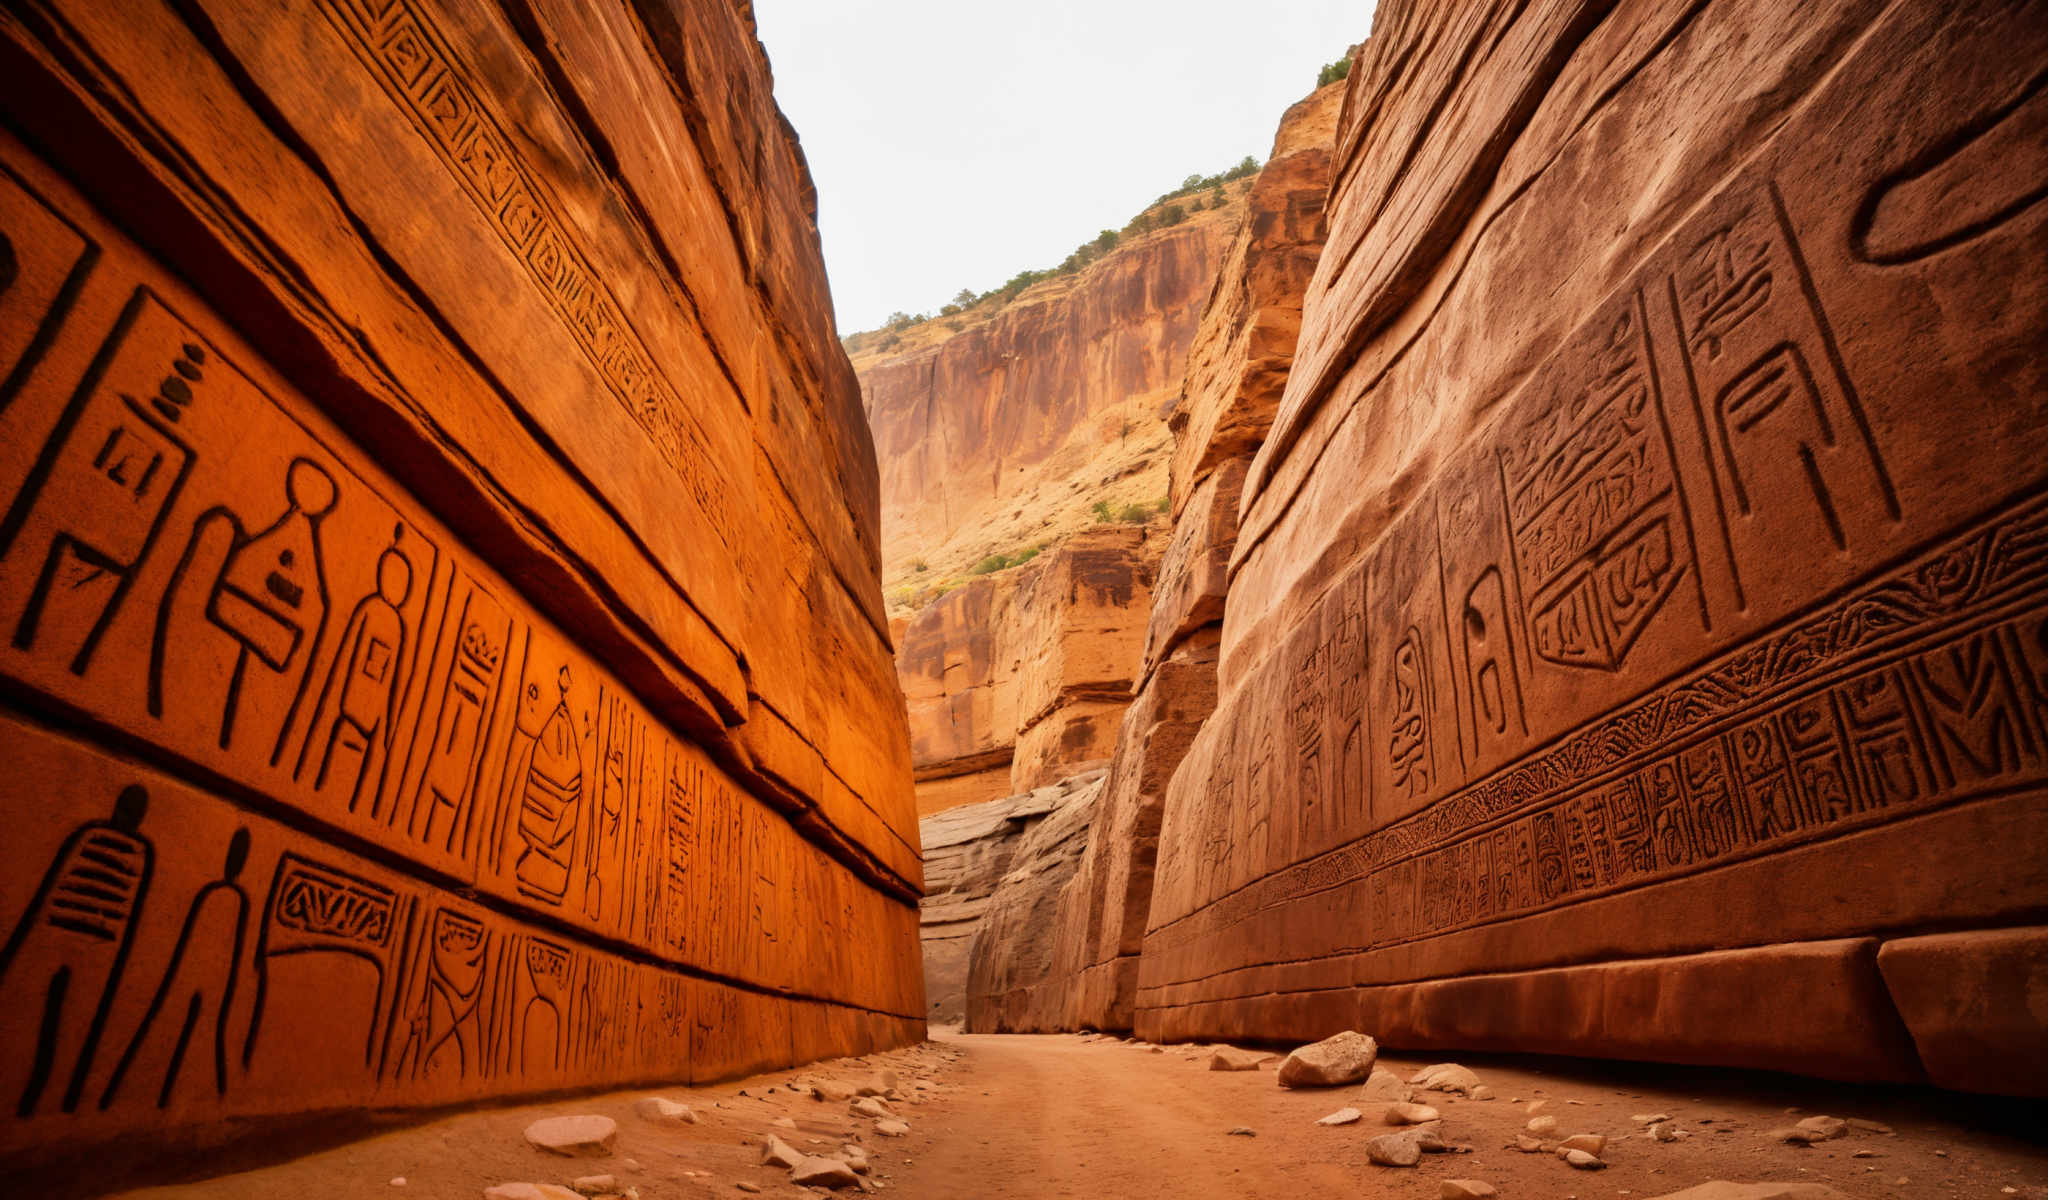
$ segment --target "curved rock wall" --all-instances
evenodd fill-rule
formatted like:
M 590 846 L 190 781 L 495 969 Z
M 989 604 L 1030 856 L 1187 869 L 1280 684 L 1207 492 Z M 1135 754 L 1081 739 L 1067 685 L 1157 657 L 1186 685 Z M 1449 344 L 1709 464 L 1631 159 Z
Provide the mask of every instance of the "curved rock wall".
M 1279 413 L 1246 481 L 1223 626 L 1220 702 L 1170 786 L 1137 998 L 1137 1030 L 1150 1037 L 1310 1039 L 1356 1027 L 1397 1046 L 1479 1046 L 1746 1065 L 2035 1092 L 2048 1034 L 2039 1016 L 1990 1016 L 2048 983 L 2048 855 L 2048 508 L 2048 392 L 2044 92 L 2048 24 L 2001 3 L 1808 5 L 1791 25 L 1774 4 L 1473 3 L 1386 3 L 1353 69 L 1338 134 L 1328 229 Z
M 48 0 L 0 16 L 0 567 L 0 820 L 7 827 L 0 960 L 0 1157 L 14 1162 L 127 1138 L 210 1139 L 272 1115 L 436 1104 L 593 1084 L 709 1078 L 916 1039 L 923 1029 L 915 902 L 921 883 L 906 735 L 878 589 L 878 480 L 850 364 L 833 337 L 804 164 L 770 96 L 767 65 L 744 10 L 725 3 L 439 5 L 432 0 L 102 4 Z

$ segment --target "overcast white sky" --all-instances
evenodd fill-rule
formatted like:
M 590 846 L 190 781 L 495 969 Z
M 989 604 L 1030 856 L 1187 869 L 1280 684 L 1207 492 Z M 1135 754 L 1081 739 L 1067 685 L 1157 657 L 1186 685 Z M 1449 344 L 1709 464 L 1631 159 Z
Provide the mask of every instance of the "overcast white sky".
M 754 0 L 758 29 L 773 64 L 778 102 L 796 127 L 817 185 L 824 249 L 841 333 L 876 327 L 891 311 L 934 311 L 963 287 L 987 291 L 1022 269 L 1052 266 L 1101 228 L 1118 226 L 1189 174 L 1219 172 L 1249 153 L 1264 160 L 1284 107 L 1312 91 L 1317 70 L 1370 32 L 1373 0 L 921 0 Z

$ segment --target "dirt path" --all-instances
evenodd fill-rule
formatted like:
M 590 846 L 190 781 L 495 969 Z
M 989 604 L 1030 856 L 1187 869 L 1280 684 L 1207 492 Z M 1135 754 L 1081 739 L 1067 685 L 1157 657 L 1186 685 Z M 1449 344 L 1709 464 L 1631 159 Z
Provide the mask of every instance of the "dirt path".
M 1826 1183 L 1859 1200 L 2031 1196 L 2048 1200 L 2048 1138 L 2041 1105 L 1949 1095 L 1922 1089 L 1858 1088 L 1762 1074 L 1564 1060 L 1465 1058 L 1495 1094 L 1484 1102 L 1432 1091 L 1419 1097 L 1443 1114 L 1443 1137 L 1472 1151 L 1428 1156 L 1412 1170 L 1370 1165 L 1365 1142 L 1389 1129 L 1370 1116 L 1353 1126 L 1323 1127 L 1315 1120 L 1358 1099 L 1356 1088 L 1293 1092 L 1277 1087 L 1272 1067 L 1239 1073 L 1209 1072 L 1206 1051 L 1072 1037 L 966 1036 L 937 1031 L 938 1041 L 961 1052 L 940 1096 L 916 1119 L 909 1164 L 890 1167 L 892 1188 L 905 1197 L 1275 1197 L 1287 1200 L 1332 1196 L 1435 1200 L 1444 1179 L 1473 1178 L 1492 1184 L 1503 1198 L 1658 1197 L 1712 1179 Z M 1610 1137 L 1601 1172 L 1578 1172 L 1554 1157 L 1508 1150 L 1539 1098 L 1559 1121 L 1558 1136 L 1588 1131 Z M 1774 1140 L 1771 1132 L 1820 1113 L 1877 1122 L 1892 1133 L 1861 1130 L 1809 1148 Z M 1653 1142 L 1633 1117 L 1668 1113 L 1689 1136 L 1675 1143 Z M 1387 1054 L 1381 1061 L 1404 1078 L 1437 1059 Z M 1238 1125 L 1253 1129 L 1253 1137 L 1228 1135 Z
M 376 1131 L 329 1132 L 324 1143 L 273 1139 L 268 1166 L 200 1161 L 145 1166 L 154 1179 L 175 1171 L 190 1182 L 117 1193 L 131 1200 L 479 1200 L 488 1186 L 512 1182 L 565 1185 L 580 1176 L 612 1174 L 618 1196 L 648 1200 L 824 1195 L 793 1186 L 786 1171 L 760 1162 L 762 1143 L 773 1134 L 806 1154 L 837 1154 L 846 1143 L 867 1147 L 876 1194 L 918 1200 L 1057 1198 L 1380 1198 L 1437 1200 L 1443 1179 L 1472 1178 L 1493 1184 L 1502 1200 L 1650 1200 L 1711 1179 L 1827 1183 L 1854 1200 L 2048 1199 L 2048 1109 L 2041 1104 L 1907 1089 L 1856 1088 L 1782 1076 L 1552 1059 L 1464 1057 L 1495 1096 L 1481 1101 L 1431 1091 L 1420 1098 L 1441 1111 L 1443 1138 L 1471 1152 L 1428 1155 L 1408 1170 L 1370 1165 L 1365 1144 L 1387 1129 L 1354 1087 L 1298 1092 L 1277 1088 L 1274 1071 L 1210 1072 L 1207 1047 L 1152 1047 L 1100 1037 L 964 1036 L 940 1030 L 928 1045 L 701 1088 L 643 1089 L 460 1112 Z M 528 1147 L 522 1132 L 538 1116 L 610 1115 L 619 1127 L 610 1155 L 565 1160 Z M 1604 1133 L 1606 1169 L 1581 1173 L 1554 1157 L 1511 1149 L 1537 1099 L 1560 1121 L 1557 1134 Z M 892 1139 L 841 1101 L 815 1100 L 810 1085 L 878 1082 L 891 1071 L 900 1096 L 889 1105 L 911 1130 Z M 1819 1113 L 1879 1124 L 1812 1147 L 1787 1145 L 1770 1132 Z M 111 1181 L 88 1174 L 0 1181 L 0 1195 L 103 1195 Z M 635 1116 L 634 1102 L 652 1093 L 690 1104 L 702 1118 L 696 1125 L 658 1125 Z M 1668 1114 L 1689 1136 L 1668 1144 L 1645 1137 L 1636 1115 Z M 1371 1114 L 1355 1125 L 1320 1127 L 1316 1119 L 1351 1103 Z M 1380 1062 L 1405 1078 L 1434 1059 L 1385 1054 Z

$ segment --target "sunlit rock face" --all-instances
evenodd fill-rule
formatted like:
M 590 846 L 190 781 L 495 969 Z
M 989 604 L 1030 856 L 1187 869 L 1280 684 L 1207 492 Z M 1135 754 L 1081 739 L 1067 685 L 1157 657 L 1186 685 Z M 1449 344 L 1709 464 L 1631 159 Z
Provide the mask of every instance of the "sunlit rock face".
M 1734 1064 L 2005 1091 L 2039 1091 L 2044 1023 L 2011 1007 L 2043 978 L 2044 934 L 2016 928 L 2048 902 L 2048 687 L 2041 486 L 2048 471 L 2048 313 L 2044 22 L 2012 6 L 1818 4 L 1787 25 L 1781 5 L 1384 4 L 1351 73 L 1336 139 L 1327 231 L 1281 402 L 1244 483 L 1222 627 L 1219 703 L 1168 788 L 1135 1008 L 1145 1036 L 1305 1040 L 1358 1028 L 1393 1046 L 1478 1046 Z
M 5 824 L 0 997 L 0 1156 L 61 1153 L 117 1138 L 210 1138 L 249 1119 L 337 1108 L 404 1107 L 602 1084 L 712 1078 L 918 1039 L 924 1027 L 915 902 L 921 883 L 908 745 L 879 590 L 878 478 L 852 369 L 832 331 L 805 165 L 778 111 L 747 10 L 709 0 L 481 7 L 337 0 L 273 7 L 138 3 L 45 5 L 1 24 L 0 240 L 0 822 Z
M 1129 235 L 1091 266 L 1032 285 L 1006 304 L 995 300 L 894 333 L 870 332 L 855 339 L 855 360 L 882 464 L 883 572 L 898 633 L 898 662 L 909 707 L 920 812 L 1027 791 L 1075 771 L 1106 764 L 1138 670 L 1150 582 L 1164 545 L 1166 522 L 1157 514 L 1168 489 L 1168 413 L 1176 402 L 1187 354 L 1221 259 L 1245 208 L 1250 180 L 1234 180 L 1218 190 L 1220 205 L 1199 194 L 1179 203 L 1204 205 L 1172 227 Z M 975 575 L 991 556 L 1013 557 L 1035 548 L 1045 555 L 1021 567 Z M 1149 510 L 1125 523 L 1122 512 L 1133 505 Z
M 1128 1030 L 1133 1026 L 1139 955 L 1151 901 L 1155 853 L 1168 782 L 1215 703 L 1217 654 L 1240 497 L 1247 466 L 1277 407 L 1305 287 L 1318 253 L 1335 118 L 1344 88 L 1331 84 L 1288 109 L 1281 122 L 1271 156 L 1254 181 L 1195 336 L 1174 415 L 1174 524 L 1151 591 L 1133 702 L 1122 713 L 1109 770 L 1083 831 L 1052 854 L 1048 870 L 1020 871 L 987 902 L 986 933 L 973 942 L 975 985 L 967 994 L 967 1028 L 982 1031 L 1030 1031 L 1079 1028 Z
M 969 802 L 1005 795 L 1041 787 L 1070 774 L 1106 765 L 1138 670 L 1152 581 L 1163 550 L 1164 522 L 1143 525 L 1114 524 L 1087 529 L 1022 567 L 978 578 L 930 603 L 911 618 L 899 636 L 898 666 L 907 700 L 921 809 L 926 813 Z

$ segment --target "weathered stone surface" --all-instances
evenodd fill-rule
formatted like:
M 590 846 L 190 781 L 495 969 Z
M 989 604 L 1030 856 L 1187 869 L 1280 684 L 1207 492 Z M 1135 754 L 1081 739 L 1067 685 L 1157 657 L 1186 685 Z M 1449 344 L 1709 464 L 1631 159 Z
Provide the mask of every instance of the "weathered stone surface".
M 1334 83 L 1317 90 L 1284 113 L 1270 153 L 1247 196 L 1245 214 L 1219 269 L 1216 283 L 1189 351 L 1182 393 L 1168 422 L 1175 435 L 1170 477 L 1176 518 L 1183 521 L 1203 479 L 1232 461 L 1251 457 L 1262 443 L 1278 409 L 1300 331 L 1303 298 L 1316 267 L 1327 228 L 1324 207 L 1332 169 L 1332 149 L 1344 87 Z
M 1368 1160 L 1375 1165 L 1398 1167 L 1414 1167 L 1419 1163 L 1422 1152 L 1419 1138 L 1414 1130 L 1378 1135 L 1369 1140 L 1366 1147 Z
M 549 1183 L 514 1182 L 494 1185 L 483 1190 L 484 1200 L 580 1200 L 580 1194 L 572 1189 Z
M 1011 869 L 999 883 L 970 946 L 965 1027 L 969 1032 L 1008 1032 L 1041 1027 L 1034 1022 L 1049 1004 L 1057 1013 L 1057 993 L 1046 990 L 1065 987 L 1067 980 L 1053 970 L 1058 941 L 1047 933 L 1059 923 L 1061 906 L 1088 840 L 1089 829 L 1104 786 L 1104 776 L 1097 775 L 1059 798 L 1057 809 L 1025 834 L 1011 862 Z
M 1192 501 L 1177 493 L 1179 516 L 1155 580 L 1136 699 L 1123 711 L 1111 772 L 1078 866 L 1051 909 L 1053 919 L 1024 931 L 1032 944 L 1018 949 L 1042 981 L 1033 991 L 1007 997 L 1001 1028 L 1020 1030 L 1092 1028 L 1127 1029 L 1133 1024 L 1139 953 L 1152 899 L 1156 843 L 1167 784 L 1216 701 L 1215 668 L 1223 591 L 1246 460 L 1242 456 L 1206 465 Z M 1237 298 L 1232 305 L 1209 304 L 1198 337 L 1213 346 L 1209 372 L 1184 383 L 1181 407 L 1198 404 L 1212 413 L 1231 407 L 1240 388 L 1254 388 L 1259 370 L 1224 371 L 1232 355 L 1260 355 L 1268 371 L 1285 353 L 1270 327 L 1254 337 L 1239 338 L 1248 305 L 1286 304 L 1275 292 L 1303 251 L 1295 241 L 1299 226 L 1275 227 L 1261 212 L 1249 212 L 1218 287 Z M 1337 89 L 1331 88 L 1317 102 L 1290 109 L 1276 143 L 1276 155 L 1319 140 L 1326 141 Z M 1248 426 L 1232 417 L 1233 444 L 1245 448 Z M 1301 179 L 1295 183 L 1253 195 L 1300 195 Z M 1305 164 L 1298 156 L 1270 169 L 1285 174 Z M 993 941 L 984 944 L 997 956 L 1011 953 L 1011 946 Z M 1031 760 L 1028 737 L 1017 744 L 1020 763 Z
M 1257 1071 L 1270 1056 L 1261 1052 L 1245 1050 L 1234 1047 L 1217 1047 L 1210 1056 L 1209 1071 Z
M 779 1136 L 770 1135 L 764 1143 L 759 1160 L 761 1164 L 774 1166 L 785 1169 L 793 1168 L 806 1157 L 803 1153 L 782 1140 Z
M 1885 941 L 1878 950 L 1877 964 L 1932 1081 L 1944 1087 L 2035 1096 L 2048 1095 L 2048 961 L 2048 927 L 2031 927 L 1935 935 Z
M 1363 1114 L 1359 1109 L 1352 1107 L 1343 1107 L 1317 1120 L 1316 1124 L 1330 1126 L 1343 1125 L 1355 1123 L 1362 1119 Z
M 920 904 L 920 931 L 923 950 L 928 1020 L 938 1023 L 963 1022 L 970 947 L 989 903 L 1026 832 L 1058 807 L 1060 798 L 1081 784 L 1075 779 L 1057 785 L 981 803 L 956 807 L 921 818 L 920 831 L 926 862 L 926 894 Z
M 1008 761 L 1012 792 L 1026 791 L 1108 762 L 1119 720 L 1138 675 L 1151 585 L 1165 546 L 1163 526 L 1117 524 L 1084 529 L 1022 567 L 976 578 L 928 604 L 908 620 L 900 637 L 897 662 L 909 712 L 913 756 L 922 789 L 949 779 L 982 775 Z
M 634 1113 L 644 1120 L 662 1124 L 695 1124 L 700 1120 L 690 1106 L 662 1097 L 644 1097 L 634 1102 Z
M 1149 502 L 1166 493 L 1166 411 L 1174 400 L 1190 340 L 1239 217 L 1246 183 L 1232 183 L 1223 207 L 1197 212 L 1171 228 L 1131 237 L 1088 269 L 1036 285 L 1005 306 L 988 304 L 962 315 L 958 333 L 944 320 L 904 333 L 903 344 L 887 348 L 861 334 L 855 360 L 880 460 L 884 579 L 891 590 L 963 573 L 983 557 L 1065 538 L 1094 525 L 1093 503 Z M 927 572 L 910 570 L 911 560 L 924 561 Z
M 1771 4 L 1384 6 L 1349 83 L 1319 265 L 1280 410 L 1245 482 L 1221 654 L 1221 700 L 1168 789 L 1135 1026 L 1146 1037 L 1314 1037 L 1355 1023 L 1396 1047 L 1463 1044 L 1786 1068 L 1853 1079 L 1921 1077 L 1869 938 L 1885 929 L 2004 925 L 2048 903 L 2048 741 L 2042 725 L 2042 537 L 2048 429 L 2048 279 L 2030 268 L 2048 245 L 2036 62 L 2048 48 L 2048 28 L 1992 3 L 1880 9 L 1847 0 L 1805 9 L 1793 28 Z M 1764 975 L 1774 956 L 1833 993 Z M 1785 993 L 1833 1010 L 1825 1022 L 1787 1011 Z
M 697 0 L 647 6 L 543 2 L 507 13 L 421 4 L 63 3 L 2 28 L 0 230 L 13 260 L 0 306 L 0 658 L 7 872 L 0 880 L 0 1083 L 8 1113 L 0 1156 L 66 1155 L 118 1136 L 205 1142 L 275 1115 L 697 1079 L 914 1040 L 923 1026 L 912 903 L 919 885 L 909 760 L 878 585 L 877 475 L 850 365 L 834 339 L 802 159 L 772 100 L 766 61 L 740 8 Z
M 1432 1106 L 1406 1102 L 1387 1104 L 1382 1114 L 1384 1123 L 1392 1125 L 1417 1125 L 1439 1120 L 1441 1116 L 1440 1112 Z
M 800 1186 L 834 1189 L 859 1186 L 860 1182 L 853 1167 L 840 1157 L 804 1156 L 791 1168 L 790 1183 Z
M 1469 1094 L 1480 1086 L 1479 1077 L 1469 1069 L 1455 1063 L 1443 1063 L 1423 1068 L 1412 1075 L 1408 1082 L 1423 1089 L 1456 1093 Z M 1533 1113 L 1540 1110 L 1532 1106 L 1529 1111 Z
M 609 1154 L 617 1133 L 617 1123 L 611 1118 L 600 1115 L 566 1115 L 539 1119 L 528 1125 L 524 1131 L 525 1140 L 535 1148 L 566 1156 L 603 1156 Z
M 1451 1179 L 1442 1181 L 1439 1191 L 1440 1200 L 1492 1200 L 1498 1193 L 1494 1187 L 1482 1181 L 1467 1179 Z
M 1378 1045 L 1370 1036 L 1347 1030 L 1306 1046 L 1298 1047 L 1289 1053 L 1278 1068 L 1277 1084 L 1287 1088 L 1339 1086 L 1360 1081 L 1368 1076 L 1377 1057 Z

